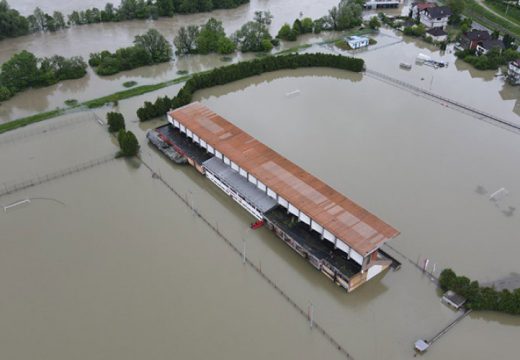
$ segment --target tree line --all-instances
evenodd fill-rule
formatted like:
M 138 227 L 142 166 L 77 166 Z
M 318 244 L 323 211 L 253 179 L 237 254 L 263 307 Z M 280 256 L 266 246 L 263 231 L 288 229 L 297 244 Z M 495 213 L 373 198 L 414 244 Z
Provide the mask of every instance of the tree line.
M 330 9 L 327 15 L 315 20 L 308 17 L 301 19 L 296 19 L 292 25 L 285 23 L 278 32 L 277 38 L 288 41 L 295 41 L 300 34 L 313 33 L 317 34 L 323 31 L 339 31 L 351 29 L 363 23 L 362 13 L 365 0 L 340 0 L 339 4 Z M 380 26 L 379 21 L 375 18 L 376 23 L 372 19 L 370 27 L 377 28 Z
M 456 56 L 466 62 L 472 65 L 477 69 L 482 70 L 497 70 L 501 66 L 505 65 L 509 62 L 520 58 L 520 52 L 519 52 L 512 48 L 507 48 L 503 50 L 497 48 L 493 48 L 485 54 L 478 55 L 475 49 L 460 50 L 455 52 Z
M 192 100 L 193 94 L 198 90 L 228 83 L 264 73 L 285 69 L 291 69 L 307 67 L 327 67 L 358 72 L 364 71 L 364 60 L 356 58 L 328 54 L 317 53 L 313 54 L 293 54 L 281 56 L 271 56 L 230 65 L 214 69 L 210 71 L 195 75 L 189 80 L 185 84 L 180 90 L 175 97 L 171 98 L 167 97 L 158 97 L 154 103 L 146 101 L 143 106 L 137 110 L 137 115 L 140 121 L 146 121 L 166 114 L 170 109 L 174 109 L 189 104 Z
M 451 269 L 445 269 L 440 273 L 439 284 L 444 291 L 451 290 L 467 299 L 466 306 L 474 310 L 484 310 L 504 312 L 511 314 L 520 315 L 520 288 L 513 291 L 507 290 L 498 291 L 491 287 L 481 287 L 477 281 L 472 281 L 468 278 L 464 276 L 459 276 Z
M 143 66 L 167 62 L 172 59 L 173 52 L 171 44 L 155 29 L 150 29 L 145 34 L 137 35 L 134 39 L 134 45 L 129 47 L 119 49 L 112 53 L 106 50 L 101 52 L 90 54 L 89 63 L 95 70 L 98 75 L 111 75 L 121 71 L 128 70 Z
M 210 53 L 229 54 L 234 52 L 238 49 L 243 52 L 269 52 L 274 46 L 278 45 L 278 41 L 272 37 L 268 30 L 273 17 L 269 11 L 256 11 L 253 20 L 246 23 L 228 38 L 226 34 L 222 22 L 210 17 L 206 24 L 200 26 L 190 25 L 186 27 L 181 27 L 174 39 L 177 54 L 206 54 Z
M 25 50 L 14 55 L 0 67 L 0 101 L 6 100 L 13 96 L 17 93 L 31 87 L 42 87 L 52 85 L 64 80 L 82 78 L 86 73 L 87 65 L 81 57 L 75 57 L 67 58 L 57 55 L 47 58 L 38 58 L 33 54 Z
M 196 13 L 222 9 L 233 8 L 249 2 L 249 0 L 122 0 L 118 8 L 111 3 L 106 3 L 103 9 L 93 8 L 82 11 L 74 11 L 65 17 L 63 13 L 56 11 L 51 15 L 44 12 L 37 6 L 32 15 L 25 17 L 16 10 L 10 8 L 7 0 L 0 0 L 0 40 L 24 35 L 35 32 L 46 31 L 55 31 L 73 25 L 80 25 L 107 22 L 116 22 L 137 19 L 157 19 L 161 17 L 170 17 L 176 14 Z

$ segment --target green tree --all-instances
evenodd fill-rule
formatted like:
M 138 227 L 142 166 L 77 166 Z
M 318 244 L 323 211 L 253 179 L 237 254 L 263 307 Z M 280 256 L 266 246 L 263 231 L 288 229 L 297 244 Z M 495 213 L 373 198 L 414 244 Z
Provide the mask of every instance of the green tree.
M 195 25 L 189 25 L 188 27 L 184 27 L 184 26 L 180 28 L 178 33 L 175 37 L 173 42 L 176 48 L 176 54 L 188 54 L 197 52 L 196 40 L 199 34 L 199 27 Z
M 171 44 L 164 38 L 164 36 L 154 29 L 149 29 L 145 34 L 141 35 L 137 35 L 134 40 L 135 46 L 144 49 L 149 55 L 153 63 L 157 63 L 170 61 L 172 57 L 173 53 Z
M 289 24 L 285 23 L 280 29 L 277 35 L 277 38 L 279 38 L 283 40 L 293 41 L 296 40 L 296 35 Z
M 220 54 L 231 54 L 235 52 L 236 50 L 236 44 L 230 39 L 224 36 L 224 37 L 219 38 L 217 44 L 217 52 Z
M 301 29 L 302 33 L 312 33 L 314 28 L 314 23 L 312 19 L 308 17 L 305 17 L 301 22 Z
M 375 16 L 370 19 L 368 24 L 370 28 L 376 30 L 380 28 L 381 27 L 381 23 L 378 18 L 379 17 Z
M 357 0 L 341 0 L 338 6 L 337 23 L 336 21 L 337 30 L 341 30 L 348 29 L 361 25 L 362 21 L 362 14 L 363 8 Z
M 502 40 L 505 48 L 508 49 L 514 49 L 515 47 L 515 38 L 509 34 L 508 33 L 504 34 L 504 35 Z
M 65 28 L 66 26 L 66 24 L 64 16 L 61 12 L 57 11 L 56 10 L 53 14 L 53 18 L 57 28 Z
M 3 86 L 8 88 L 11 93 L 14 93 L 35 85 L 36 80 L 38 77 L 38 60 L 35 55 L 27 51 L 23 50 L 22 52 L 16 54 L 1 66 L 0 79 L 0 84 Z
M 296 19 L 293 23 L 292 30 L 298 35 L 303 34 L 302 28 L 302 24 L 300 20 L 298 19 Z
M 125 129 L 125 122 L 124 117 L 121 113 L 117 112 L 109 112 L 106 117 L 107 121 L 108 127 L 109 132 L 113 133 L 114 132 L 118 132 L 122 129 Z
M 4 86 L 0 86 L 0 101 L 4 101 L 8 99 L 12 96 L 11 92 L 8 88 Z
M 447 6 L 451 9 L 452 13 L 456 16 L 460 16 L 464 10 L 465 6 L 465 2 L 461 0 L 446 0 L 445 2 Z
M 270 11 L 255 11 L 254 16 L 254 21 L 260 24 L 265 26 L 269 26 L 271 24 L 273 17 L 273 16 Z
M 271 36 L 266 26 L 254 21 L 250 21 L 243 25 L 233 36 L 234 40 L 238 44 L 241 51 L 244 52 L 253 52 L 266 51 L 263 42 L 264 39 L 270 40 Z
M 199 33 L 195 40 L 198 53 L 207 54 L 213 52 L 217 52 L 218 48 L 218 40 L 221 38 L 226 36 L 222 23 L 222 22 L 211 17 L 201 28 Z
M 33 13 L 34 20 L 34 24 L 37 30 L 38 31 L 42 31 L 46 29 L 46 22 L 45 13 L 38 7 L 36 7 Z
M 165 16 L 169 17 L 173 16 L 174 12 L 174 1 L 172 0 L 157 0 L 157 4 L 159 11 L 159 15 L 161 16 Z
M 27 34 L 29 31 L 29 23 L 27 19 L 19 14 L 19 12 L 13 9 L 12 10 L 6 0 L 0 0 L 0 40 L 5 38 L 14 37 Z
M 127 131 L 121 128 L 118 133 L 118 140 L 121 150 L 120 154 L 126 157 L 131 157 L 137 155 L 139 151 L 139 144 L 136 137 L 131 131 Z

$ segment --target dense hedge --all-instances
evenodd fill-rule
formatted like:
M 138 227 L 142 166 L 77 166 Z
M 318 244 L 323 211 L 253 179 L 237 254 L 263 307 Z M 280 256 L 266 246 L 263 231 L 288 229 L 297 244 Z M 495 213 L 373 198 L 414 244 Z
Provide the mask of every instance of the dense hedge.
M 451 290 L 467 299 L 466 306 L 474 310 L 486 310 L 503 312 L 511 314 L 520 315 L 520 288 L 513 291 L 506 290 L 498 291 L 490 287 L 481 287 L 477 281 L 472 281 L 468 278 L 464 276 L 457 276 L 453 270 L 449 269 L 444 269 L 440 275 L 439 282 L 442 289 L 446 291 Z
M 292 69 L 306 67 L 327 67 L 360 72 L 364 69 L 364 61 L 361 59 L 337 55 L 323 54 L 319 53 L 317 54 L 294 54 L 282 56 L 271 56 L 246 62 L 242 62 L 223 67 L 217 68 L 205 73 L 195 75 L 189 80 L 185 84 L 174 98 L 170 98 L 166 96 L 157 98 L 154 103 L 149 102 L 145 102 L 143 106 L 136 111 L 140 121 L 146 121 L 165 114 L 170 110 L 189 104 L 192 100 L 193 93 L 198 90 L 228 83 L 264 73 L 285 69 Z

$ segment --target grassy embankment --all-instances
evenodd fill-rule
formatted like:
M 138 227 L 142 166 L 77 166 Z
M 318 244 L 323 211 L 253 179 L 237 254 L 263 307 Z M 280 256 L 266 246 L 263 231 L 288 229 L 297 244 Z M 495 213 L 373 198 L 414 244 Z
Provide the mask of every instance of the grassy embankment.
M 149 85 L 145 85 L 122 91 L 95 99 L 86 101 L 67 108 L 61 108 L 45 112 L 14 120 L 0 125 L 0 134 L 12 130 L 45 120 L 59 116 L 73 111 L 77 111 L 83 109 L 90 109 L 102 107 L 106 104 L 126 99 L 137 96 L 186 81 L 192 76 L 186 75 L 160 83 Z
M 465 0 L 465 5 L 464 15 L 473 18 L 475 21 L 480 22 L 484 25 L 498 31 L 502 32 L 502 33 L 506 31 L 520 39 L 520 22 L 517 18 L 512 18 L 509 16 L 505 16 L 509 19 L 514 22 L 514 24 L 499 16 L 491 12 L 479 4 L 474 0 Z M 495 9 L 494 5 L 487 2 L 485 4 L 491 8 Z M 497 12 L 502 12 L 497 10 Z

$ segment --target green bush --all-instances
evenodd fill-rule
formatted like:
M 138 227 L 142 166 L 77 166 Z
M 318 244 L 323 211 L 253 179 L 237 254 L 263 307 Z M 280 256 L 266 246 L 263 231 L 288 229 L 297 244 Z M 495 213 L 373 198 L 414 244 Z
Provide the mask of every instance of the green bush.
M 78 104 L 78 100 L 74 99 L 69 99 L 64 101 L 65 105 L 70 106 L 68 107 L 76 106 Z
M 10 91 L 7 87 L 3 86 L 0 86 L 0 101 L 4 101 L 10 99 L 12 95 Z
M 174 98 L 170 98 L 166 96 L 157 98 L 154 103 L 146 101 L 142 107 L 137 110 L 137 115 L 140 121 L 146 121 L 166 114 L 170 109 L 174 109 L 189 104 L 192 100 L 193 93 L 198 90 L 228 83 L 264 73 L 285 69 L 292 69 L 310 67 L 327 67 L 360 72 L 364 69 L 364 61 L 361 59 L 337 55 L 316 53 L 314 54 L 292 54 L 281 56 L 270 56 L 217 68 L 210 71 L 199 74 L 195 74 L 191 79 L 187 81 Z
M 109 128 L 108 127 L 109 132 L 117 132 L 121 130 L 121 129 L 125 129 L 125 122 L 124 117 L 121 113 L 115 112 L 109 112 L 106 117 Z
M 510 61 L 520 58 L 520 52 L 513 49 L 508 49 L 501 51 L 497 49 L 493 49 L 484 55 L 477 56 L 474 50 L 469 50 L 457 51 L 455 54 L 457 57 L 468 63 L 472 65 L 476 68 L 480 70 L 497 70 L 500 66 L 505 65 Z
M 133 86 L 137 85 L 137 83 L 136 81 L 127 81 L 123 83 L 123 86 L 126 88 L 135 87 Z

